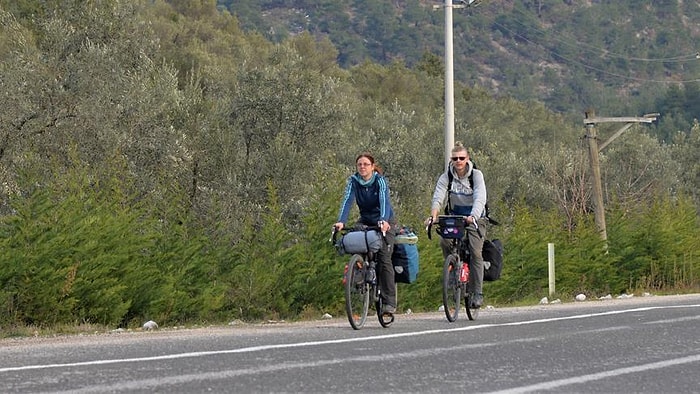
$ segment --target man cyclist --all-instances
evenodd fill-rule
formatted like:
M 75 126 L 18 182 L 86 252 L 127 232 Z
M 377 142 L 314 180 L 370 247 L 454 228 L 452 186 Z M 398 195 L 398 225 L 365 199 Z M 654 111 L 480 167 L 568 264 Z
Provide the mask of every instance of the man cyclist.
M 448 170 L 438 177 L 433 196 L 431 207 L 431 216 L 426 221 L 437 222 L 440 211 L 446 206 L 445 214 L 465 216 L 466 223 L 466 236 L 471 256 L 470 279 L 470 288 L 475 292 L 471 306 L 477 308 L 481 307 L 483 303 L 482 284 L 483 286 L 484 264 L 482 253 L 483 246 L 486 235 L 486 226 L 487 222 L 485 209 L 487 194 L 483 173 L 475 167 L 469 156 L 468 150 L 463 146 L 461 142 L 457 142 L 451 151 L 451 161 L 448 166 Z M 442 238 L 440 243 L 445 259 L 450 252 L 450 241 Z

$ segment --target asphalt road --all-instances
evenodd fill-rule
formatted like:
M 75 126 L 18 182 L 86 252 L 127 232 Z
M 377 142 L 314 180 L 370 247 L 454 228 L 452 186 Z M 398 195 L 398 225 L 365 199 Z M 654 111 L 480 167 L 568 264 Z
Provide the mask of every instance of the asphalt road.
M 373 317 L 361 331 L 352 330 L 344 317 L 310 322 L 236 326 L 183 330 L 164 328 L 155 331 L 38 338 L 6 339 L 0 341 L 0 379 L 3 393 L 65 392 L 69 393 L 142 392 L 192 393 L 371 392 L 463 393 L 480 392 L 522 393 L 530 392 L 625 393 L 700 393 L 700 295 L 638 297 L 622 300 L 590 301 L 516 308 L 490 308 L 481 311 L 477 321 L 469 321 L 464 318 L 449 324 L 442 313 L 400 315 L 390 328 L 382 328 Z

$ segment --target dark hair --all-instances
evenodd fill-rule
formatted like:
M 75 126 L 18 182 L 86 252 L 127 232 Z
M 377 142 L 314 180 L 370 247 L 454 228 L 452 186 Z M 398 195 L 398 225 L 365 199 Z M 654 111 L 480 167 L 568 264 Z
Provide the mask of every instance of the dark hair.
M 373 166 L 375 171 L 381 175 L 383 174 L 383 170 L 380 166 L 376 164 L 376 160 L 375 159 L 371 154 L 367 152 L 363 152 L 357 156 L 355 162 L 357 163 L 358 160 L 363 157 L 368 159 Z

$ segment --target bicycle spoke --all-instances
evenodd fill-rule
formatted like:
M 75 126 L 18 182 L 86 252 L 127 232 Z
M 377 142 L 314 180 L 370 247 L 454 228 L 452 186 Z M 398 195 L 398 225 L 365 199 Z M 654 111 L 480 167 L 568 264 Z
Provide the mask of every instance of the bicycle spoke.
M 457 320 L 459 312 L 461 297 L 461 285 L 459 284 L 458 275 L 459 259 L 454 255 L 448 255 L 444 262 L 443 271 L 443 305 L 445 314 L 448 321 L 453 322 Z
M 361 255 L 353 255 L 348 264 L 348 270 L 345 285 L 345 296 L 346 312 L 350 325 L 357 330 L 361 329 L 365 323 L 368 312 L 369 304 L 369 286 L 365 281 L 365 262 Z

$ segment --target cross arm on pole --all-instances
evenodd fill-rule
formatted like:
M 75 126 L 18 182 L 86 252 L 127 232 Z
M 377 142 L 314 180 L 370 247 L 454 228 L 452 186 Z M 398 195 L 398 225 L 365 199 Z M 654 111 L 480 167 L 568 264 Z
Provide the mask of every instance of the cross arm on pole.
M 649 113 L 651 114 L 646 114 L 641 117 L 599 117 L 585 118 L 583 123 L 587 126 L 593 126 L 598 123 L 628 123 L 619 129 L 606 141 L 599 146 L 598 151 L 601 151 L 614 140 L 620 136 L 623 132 L 627 130 L 633 125 L 637 123 L 651 123 L 655 121 L 660 114 L 658 113 Z
M 481 2 L 481 0 L 461 0 L 455 3 L 453 0 L 453 4 L 449 5 L 450 6 L 455 9 L 466 8 L 479 5 Z M 445 5 L 437 5 L 437 4 L 432 6 L 433 10 L 437 10 L 441 8 L 445 7 Z
M 650 123 L 654 122 L 659 115 L 657 112 L 652 114 L 647 114 L 640 117 L 600 117 L 584 118 L 584 124 L 610 123 L 618 123 L 622 122 L 633 123 Z

